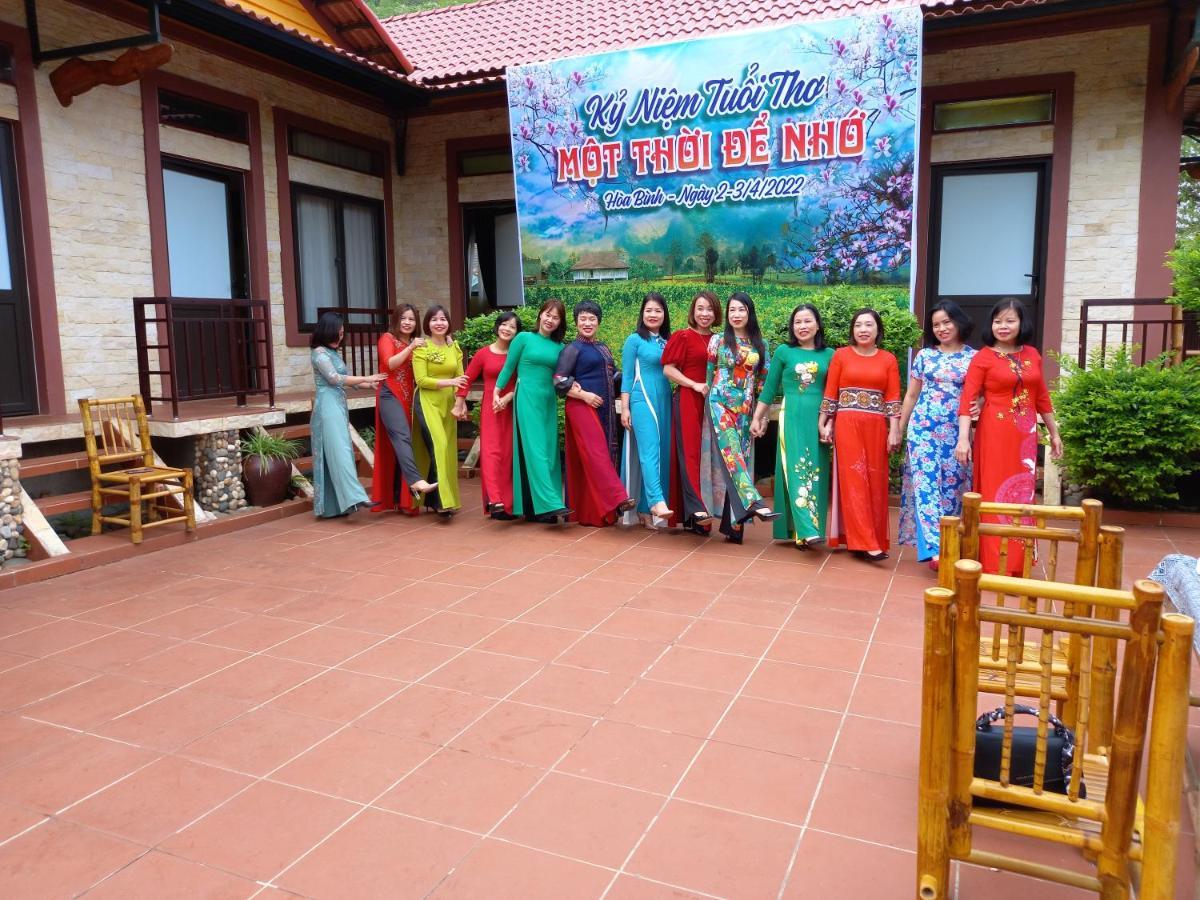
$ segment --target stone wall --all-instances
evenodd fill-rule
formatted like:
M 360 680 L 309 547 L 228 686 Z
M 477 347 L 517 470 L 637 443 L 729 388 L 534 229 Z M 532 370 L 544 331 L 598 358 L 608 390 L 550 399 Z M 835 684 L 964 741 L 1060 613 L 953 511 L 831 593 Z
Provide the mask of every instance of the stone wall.
M 0 565 L 15 557 L 23 557 L 27 554 L 23 546 L 24 526 L 20 466 L 21 444 L 17 440 L 0 436 Z
M 234 512 L 247 506 L 244 489 L 241 479 L 241 465 L 242 461 L 238 430 L 229 430 L 203 434 L 195 439 L 193 468 L 195 492 L 198 503 L 208 511 L 221 513 Z

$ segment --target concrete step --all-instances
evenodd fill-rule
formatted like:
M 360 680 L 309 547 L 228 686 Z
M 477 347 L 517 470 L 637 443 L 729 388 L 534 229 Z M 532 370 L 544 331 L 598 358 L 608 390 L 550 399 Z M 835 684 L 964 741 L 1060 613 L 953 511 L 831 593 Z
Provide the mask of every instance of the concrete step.
M 20 476 L 23 480 L 48 475 L 79 470 L 86 470 L 88 466 L 88 458 L 85 450 L 76 452 L 47 456 L 21 458 L 20 463 Z
M 311 429 L 308 423 L 297 424 L 274 427 L 270 427 L 266 429 L 272 436 L 288 439 L 301 439 L 311 437 Z
M 34 499 L 37 507 L 46 518 L 69 512 L 91 510 L 91 490 L 73 493 L 57 495 Z

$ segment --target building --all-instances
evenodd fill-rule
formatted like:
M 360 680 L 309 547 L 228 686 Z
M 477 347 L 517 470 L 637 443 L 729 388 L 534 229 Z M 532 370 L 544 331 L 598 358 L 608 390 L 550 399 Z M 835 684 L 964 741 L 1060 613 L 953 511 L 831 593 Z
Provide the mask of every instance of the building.
M 625 280 L 629 279 L 629 266 L 620 253 L 613 251 L 602 251 L 583 254 L 571 269 L 571 279 L 576 282 L 587 282 Z

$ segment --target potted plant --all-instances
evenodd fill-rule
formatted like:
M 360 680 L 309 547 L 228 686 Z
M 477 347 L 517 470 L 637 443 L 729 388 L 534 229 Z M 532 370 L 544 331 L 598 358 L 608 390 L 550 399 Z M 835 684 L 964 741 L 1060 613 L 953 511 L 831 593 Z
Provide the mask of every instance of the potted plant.
M 292 461 L 300 455 L 300 445 L 299 441 L 278 437 L 259 428 L 242 440 L 240 445 L 243 458 L 242 473 L 249 502 L 255 506 L 270 506 L 281 502 L 286 498 L 292 475 Z

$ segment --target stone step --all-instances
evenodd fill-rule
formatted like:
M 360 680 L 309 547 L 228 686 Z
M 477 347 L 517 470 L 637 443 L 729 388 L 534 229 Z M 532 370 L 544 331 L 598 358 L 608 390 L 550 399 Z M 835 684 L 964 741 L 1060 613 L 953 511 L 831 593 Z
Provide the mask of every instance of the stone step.
M 310 424 L 306 423 L 267 428 L 268 433 L 276 437 L 287 439 L 303 439 L 311 436 L 311 429 Z
M 41 512 L 46 518 L 65 513 L 91 509 L 91 490 L 38 498 L 34 501 Z
M 88 469 L 88 457 L 86 451 L 78 451 L 70 453 L 46 456 L 23 458 L 19 460 L 19 467 L 20 476 L 23 480 L 48 475 L 79 470 Z

